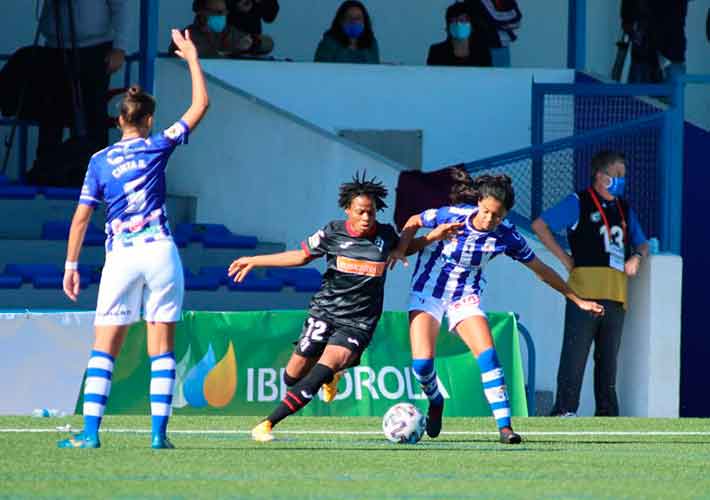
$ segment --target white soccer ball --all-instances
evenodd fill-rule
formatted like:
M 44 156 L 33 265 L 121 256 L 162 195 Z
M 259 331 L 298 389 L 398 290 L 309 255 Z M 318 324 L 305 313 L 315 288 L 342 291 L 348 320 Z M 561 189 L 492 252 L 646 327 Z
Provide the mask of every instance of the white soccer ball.
M 426 417 L 420 412 L 418 408 L 409 403 L 398 403 L 391 407 L 384 416 L 382 426 L 385 437 L 391 442 L 396 443 L 413 444 L 418 442 L 424 434 L 426 427 Z

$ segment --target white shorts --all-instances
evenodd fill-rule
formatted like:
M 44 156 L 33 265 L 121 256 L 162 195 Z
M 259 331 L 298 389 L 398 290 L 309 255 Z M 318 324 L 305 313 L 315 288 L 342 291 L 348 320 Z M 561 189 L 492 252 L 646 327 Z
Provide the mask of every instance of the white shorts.
M 140 320 L 142 310 L 144 320 L 154 322 L 175 322 L 180 320 L 184 293 L 184 279 L 183 270 L 178 250 L 172 240 L 160 240 L 130 247 L 118 248 L 107 254 L 100 281 L 94 325 L 98 326 L 119 325 L 127 325 Z
M 463 320 L 470 317 L 479 316 L 486 317 L 485 312 L 481 309 L 480 298 L 478 295 L 467 295 L 454 302 L 444 299 L 434 298 L 427 294 L 420 292 L 411 292 L 408 309 L 409 312 L 416 311 L 422 311 L 429 314 L 441 323 L 443 317 L 445 312 L 448 320 L 449 331 L 455 331 L 455 327 Z

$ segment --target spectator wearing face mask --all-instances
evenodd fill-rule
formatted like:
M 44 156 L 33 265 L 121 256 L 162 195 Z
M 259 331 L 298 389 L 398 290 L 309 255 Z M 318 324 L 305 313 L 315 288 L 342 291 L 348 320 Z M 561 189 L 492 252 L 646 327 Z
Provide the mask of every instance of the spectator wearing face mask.
M 373 32 L 370 17 L 365 7 L 360 1 L 348 0 L 341 4 L 337 11 L 330 27 L 324 34 L 322 39 L 317 48 L 314 60 L 318 62 L 330 62 L 376 64 L 380 64 L 379 48 Z
M 484 39 L 480 35 L 472 26 L 471 14 L 466 4 L 457 2 L 447 8 L 445 16 L 447 39 L 442 42 L 430 46 L 426 65 L 439 66 L 458 66 L 481 67 L 492 67 L 492 59 L 490 51 Z
M 192 25 L 185 28 L 190 31 L 191 38 L 197 49 L 200 58 L 213 58 L 236 57 L 248 54 L 262 54 L 270 51 L 272 47 L 261 47 L 260 41 L 245 33 L 239 31 L 235 28 L 227 24 L 227 9 L 225 0 L 194 0 L 192 6 L 195 17 Z M 169 51 L 173 54 L 176 48 L 172 42 Z

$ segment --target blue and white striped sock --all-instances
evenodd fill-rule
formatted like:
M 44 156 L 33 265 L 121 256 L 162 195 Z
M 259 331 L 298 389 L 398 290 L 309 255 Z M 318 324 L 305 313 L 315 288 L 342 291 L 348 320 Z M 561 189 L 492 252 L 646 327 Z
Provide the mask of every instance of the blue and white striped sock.
M 150 393 L 152 424 L 152 431 L 153 435 L 165 436 L 168 422 L 172 408 L 172 402 L 176 373 L 176 364 L 173 352 L 168 352 L 160 355 L 151 357 L 151 374 Z
M 480 353 L 478 357 L 478 362 L 484 389 L 485 396 L 490 406 L 499 429 L 511 426 L 511 412 L 504 377 L 504 373 L 498 360 L 495 348 L 491 348 Z
M 108 396 L 110 392 L 112 375 L 115 359 L 110 354 L 96 350 L 92 350 L 87 369 L 84 390 L 84 402 L 83 406 L 84 424 L 84 432 L 86 435 L 93 436 L 97 435 L 104 414 Z
M 419 383 L 422 390 L 428 398 L 431 404 L 438 406 L 443 405 L 444 401 L 443 397 L 439 390 L 436 372 L 434 368 L 434 361 L 430 358 L 412 359 L 412 369 L 415 378 Z

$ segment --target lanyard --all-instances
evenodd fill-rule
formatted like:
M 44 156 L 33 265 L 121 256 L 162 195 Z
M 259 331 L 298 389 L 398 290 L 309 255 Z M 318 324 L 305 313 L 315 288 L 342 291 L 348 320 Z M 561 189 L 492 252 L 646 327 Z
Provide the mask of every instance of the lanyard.
M 604 211 L 593 189 L 590 187 L 588 191 L 596 207 L 599 211 L 607 230 L 607 234 L 611 237 L 611 229 L 608 220 Z M 627 236 L 627 225 L 625 217 L 620 203 L 617 197 L 615 199 L 622 221 L 622 226 L 624 233 L 624 242 L 626 245 L 628 241 Z

